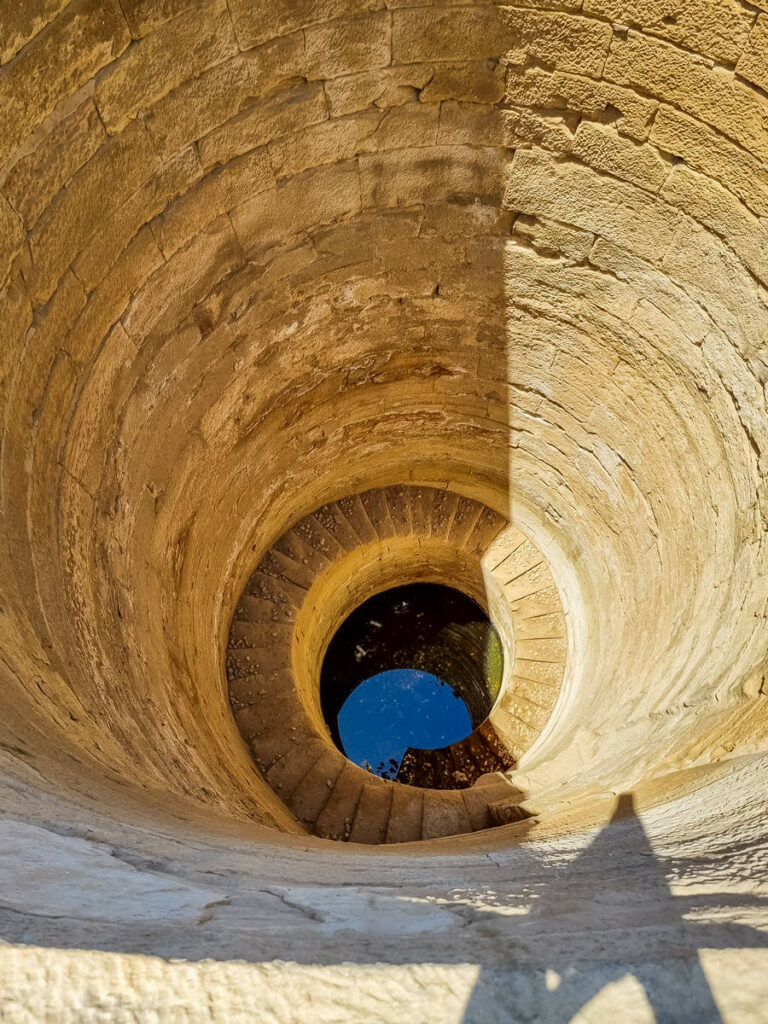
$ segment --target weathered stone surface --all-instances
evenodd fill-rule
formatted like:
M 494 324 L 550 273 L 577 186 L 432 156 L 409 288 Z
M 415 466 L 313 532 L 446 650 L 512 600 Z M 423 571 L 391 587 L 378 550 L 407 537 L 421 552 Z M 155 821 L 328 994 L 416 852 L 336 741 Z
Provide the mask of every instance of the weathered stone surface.
M 718 1020 L 762 1024 L 766 1005 L 765 920 L 766 580 L 768 576 L 768 67 L 767 0 L 529 0 L 509 3 L 360 0 L 8 0 L 0 5 L 0 793 L 3 812 L 0 1017 L 15 1021 L 240 1019 L 256 1005 L 275 1020 L 559 1021 Z M 261 774 L 312 734 L 289 723 L 297 707 L 316 714 L 316 669 L 339 617 L 371 588 L 438 575 L 475 596 L 501 626 L 507 676 L 492 720 L 497 739 L 517 760 L 510 783 L 527 819 L 488 829 L 487 805 L 453 789 L 426 809 L 380 780 L 352 836 L 362 782 L 324 748 L 304 794 L 294 777 L 296 806 L 330 840 L 312 836 Z M 264 628 L 236 619 L 237 657 L 225 657 L 233 609 L 256 564 L 286 531 L 332 501 L 339 515 L 315 524 L 312 551 L 296 543 L 241 602 Z M 500 548 L 465 518 L 469 500 L 514 524 Z M 285 653 L 296 641 L 304 668 L 286 696 Z M 396 486 L 392 504 L 363 503 L 356 494 Z M 303 590 L 319 566 L 330 573 L 324 594 Z M 415 839 L 425 819 L 429 836 L 474 827 L 473 835 Z M 445 752 L 429 763 L 443 781 L 450 775 Z M 432 543 L 458 542 L 446 563 Z M 460 753 L 483 760 L 480 743 Z
M 195 78 L 210 67 L 222 63 L 238 51 L 225 0 L 197 5 L 134 43 L 122 61 L 105 69 L 97 77 L 94 99 L 107 130 L 112 133 L 120 131 L 130 119 L 153 105 L 165 95 L 190 78 Z
M 17 60 L 7 66 L 0 80 L 0 161 L 4 162 L 14 150 L 54 109 L 57 103 L 65 98 L 126 49 L 131 39 L 117 0 L 75 0 L 67 6 L 55 25 L 32 40 L 20 53 Z

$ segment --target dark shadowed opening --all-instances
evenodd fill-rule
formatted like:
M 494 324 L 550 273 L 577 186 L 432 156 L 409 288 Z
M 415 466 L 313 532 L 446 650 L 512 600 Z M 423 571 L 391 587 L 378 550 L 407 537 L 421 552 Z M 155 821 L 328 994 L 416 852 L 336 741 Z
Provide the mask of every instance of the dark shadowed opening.
M 443 749 L 464 739 L 487 718 L 501 687 L 503 660 L 500 639 L 484 610 L 473 600 L 453 588 L 437 584 L 417 583 L 390 589 L 367 600 L 350 615 L 336 633 L 325 656 L 321 676 L 321 706 L 333 740 L 351 760 L 385 778 L 396 778 L 406 750 Z

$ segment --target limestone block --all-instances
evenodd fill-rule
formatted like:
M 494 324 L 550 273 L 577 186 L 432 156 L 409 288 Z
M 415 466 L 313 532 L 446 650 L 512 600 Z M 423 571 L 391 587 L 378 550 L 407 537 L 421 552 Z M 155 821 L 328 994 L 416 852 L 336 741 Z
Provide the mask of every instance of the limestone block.
M 149 277 L 163 265 L 163 258 L 151 231 L 147 225 L 129 243 L 90 295 L 84 309 L 71 329 L 66 332 L 63 342 L 72 358 L 78 362 L 87 363 L 91 360 L 111 326 L 126 310 L 132 295 L 140 290 Z
M 326 120 L 297 132 L 275 140 L 268 145 L 269 157 L 277 179 L 290 177 L 316 166 L 349 160 L 366 147 L 366 140 L 371 139 L 385 116 L 381 111 L 373 110 L 341 118 Z
M 178 196 L 186 195 L 203 176 L 196 149 L 191 147 L 171 159 L 115 209 L 111 210 L 101 221 L 86 245 L 73 262 L 71 267 L 89 292 L 102 280 L 143 226 L 163 210 Z M 194 190 L 191 195 L 199 194 Z
M 30 42 L 7 69 L 0 80 L 0 164 L 50 114 L 58 103 L 126 49 L 130 41 L 130 35 L 117 0 L 75 0 L 64 9 L 54 31 L 45 32 Z
M 19 253 L 25 240 L 25 234 L 23 224 L 19 216 L 9 202 L 0 196 L 0 283 L 5 281 L 10 272 L 12 263 Z
M 618 84 L 656 95 L 725 135 L 760 158 L 768 159 L 768 136 L 765 131 L 765 120 L 768 115 L 768 99 L 734 76 L 732 72 L 720 67 L 713 67 L 702 58 L 636 32 L 629 32 L 626 38 L 616 37 L 604 69 L 604 77 Z
M 145 122 L 160 153 L 165 157 L 172 155 L 209 133 L 265 94 L 275 90 L 281 83 L 300 74 L 304 48 L 302 33 L 297 33 L 231 59 L 180 85 L 146 112 Z
M 145 129 L 137 121 L 122 133 L 105 144 L 56 197 L 39 219 L 30 236 L 33 265 L 30 286 L 32 296 L 37 303 L 46 301 L 72 257 L 82 249 L 90 236 L 101 225 L 106 210 L 119 205 L 156 171 L 159 163 Z M 94 197 L 100 197 L 100 202 L 94 202 Z
M 517 124 L 518 115 L 513 112 L 483 105 L 459 103 L 454 101 L 444 101 L 440 106 L 439 129 L 436 142 L 440 145 L 494 145 L 501 146 L 509 143 L 514 136 L 514 130 L 512 126 Z
M 94 98 L 102 120 L 110 133 L 121 131 L 128 121 L 188 79 L 196 77 L 211 66 L 221 63 L 238 51 L 225 0 L 213 0 L 183 14 L 133 43 L 123 60 L 104 69 L 97 77 Z
M 522 214 L 516 218 L 513 228 L 514 237 L 525 240 L 535 249 L 545 255 L 561 255 L 576 262 L 586 259 L 593 245 L 595 235 L 543 218 L 537 218 Z
M 369 72 L 373 69 L 389 65 L 392 57 L 390 15 L 384 11 L 362 16 L 336 19 L 306 28 L 304 32 L 305 50 L 303 66 L 305 75 L 311 79 L 318 78 L 331 79 L 361 71 Z
M 394 66 L 340 77 L 326 82 L 325 87 L 331 118 L 357 112 L 371 106 L 383 109 L 413 101 L 432 78 L 434 71 L 432 65 L 416 64 L 412 65 Z
M 0 414 L 4 414 L 8 385 L 28 330 L 32 322 L 32 311 L 25 292 L 20 274 L 12 276 L 0 291 L 0 318 L 5 327 L 5 342 L 0 348 Z
M 572 155 L 597 170 L 625 180 L 651 192 L 658 192 L 669 173 L 669 167 L 653 147 L 621 138 L 613 128 L 584 121 L 579 125 L 570 150 Z
M 28 229 L 33 227 L 43 210 L 67 181 L 93 156 L 107 136 L 90 95 L 80 98 L 72 110 L 53 123 L 48 131 L 33 138 L 6 174 L 2 189 L 24 221 Z
M 507 54 L 512 63 L 524 64 L 527 58 L 536 58 L 561 71 L 599 76 L 611 39 L 611 29 L 608 25 L 560 13 L 539 12 L 509 7 L 480 6 L 440 9 L 400 10 L 393 12 L 393 60 L 398 63 L 434 60 L 449 61 L 459 59 L 482 60 Z
M 440 63 L 434 65 L 433 73 L 428 82 L 420 91 L 420 99 L 425 102 L 432 102 L 450 99 L 471 103 L 496 104 L 504 97 L 504 68 L 499 62 L 492 60 L 486 61 L 466 61 L 456 65 Z
M 206 170 L 233 157 L 263 145 L 279 137 L 324 120 L 329 116 L 322 83 L 300 83 L 281 90 L 264 103 L 250 107 L 204 136 L 199 143 L 200 160 Z
M 485 202 L 502 193 L 505 173 L 494 150 L 481 148 L 445 146 L 392 151 L 378 154 L 364 154 L 359 159 L 363 207 L 406 205 L 418 202 L 428 202 L 451 197 L 456 200 L 466 195 Z
M 224 216 L 205 226 L 190 244 L 178 252 L 166 264 L 160 256 L 160 265 L 140 289 L 131 289 L 134 297 L 121 321 L 129 335 L 141 340 L 157 322 L 160 317 L 168 314 L 171 309 L 188 308 L 194 297 L 203 297 L 214 281 L 237 266 L 242 258 L 228 218 Z
M 671 245 L 679 217 L 672 208 L 655 201 L 644 191 L 626 183 L 599 176 L 585 167 L 571 163 L 557 163 L 542 152 L 517 150 L 507 182 L 506 203 L 509 207 L 534 216 L 542 215 L 603 236 L 645 259 L 660 260 Z M 575 207 L 571 200 L 572 195 L 579 195 L 579 204 Z
M 583 13 L 608 19 L 620 25 L 638 28 L 647 33 L 665 38 L 689 50 L 732 64 L 736 62 L 746 42 L 753 20 L 750 11 L 734 0 L 686 0 L 682 3 L 677 0 L 584 0 Z
M 522 106 L 540 107 L 553 110 L 571 111 L 588 119 L 614 124 L 619 132 L 642 141 L 647 140 L 658 103 L 631 90 L 606 81 L 595 81 L 577 76 L 550 72 L 537 68 L 520 69 L 512 67 L 507 70 L 506 97 L 508 102 Z
M 662 106 L 654 123 L 650 141 L 659 148 L 683 159 L 694 169 L 718 181 L 747 204 L 753 212 L 761 216 L 768 214 L 768 172 L 763 161 L 728 140 L 702 123 L 670 107 Z
M 133 37 L 137 39 L 153 31 L 171 19 L 199 5 L 200 0 L 121 0 L 121 7 Z
M 241 48 L 246 51 L 275 37 L 285 35 L 321 23 L 346 17 L 352 17 L 383 9 L 385 5 L 384 0 L 294 0 L 283 4 L 254 3 L 249 0 L 230 0 L 229 4 L 235 28 Z
M 736 67 L 737 73 L 756 85 L 764 91 L 768 93 L 768 17 L 762 15 L 756 21 L 743 52 L 739 58 Z
M 22 47 L 32 39 L 63 10 L 68 0 L 26 0 L 26 2 L 18 5 L 6 4 L 0 11 L 0 65 L 7 63 Z
M 754 275 L 764 283 L 768 283 L 768 226 L 765 221 L 754 216 L 744 205 L 735 201 L 732 193 L 713 180 L 690 169 L 682 163 L 673 168 L 660 193 L 665 201 L 680 208 L 724 239 Z
M 271 247 L 284 238 L 308 231 L 358 211 L 360 207 L 360 184 L 356 163 L 352 161 L 327 168 L 321 167 L 304 173 L 279 184 L 277 188 L 246 201 L 232 210 L 232 220 L 238 239 L 246 252 Z
M 152 229 L 166 260 L 197 233 L 201 224 L 205 224 L 248 199 L 274 186 L 274 178 L 266 148 L 262 147 L 234 160 L 208 174 L 199 187 L 184 194 L 153 221 Z

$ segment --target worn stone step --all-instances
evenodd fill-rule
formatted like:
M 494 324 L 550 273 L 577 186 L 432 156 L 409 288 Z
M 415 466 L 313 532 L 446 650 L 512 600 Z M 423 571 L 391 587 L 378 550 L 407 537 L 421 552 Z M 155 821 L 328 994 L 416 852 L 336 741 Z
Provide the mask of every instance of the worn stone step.
M 232 649 L 252 648 L 259 648 L 276 644 L 290 642 L 293 634 L 293 623 L 277 623 L 273 622 L 259 623 L 247 621 L 237 621 L 232 624 L 230 632 L 228 647 Z
M 346 760 L 339 751 L 326 745 L 325 750 L 303 779 L 290 798 L 289 805 L 298 819 L 308 825 L 313 825 L 330 797 L 334 786 Z
M 464 549 L 468 552 L 474 552 L 482 556 L 495 539 L 506 524 L 504 519 L 493 510 L 483 506 L 479 516 L 464 543 Z
M 407 499 L 409 503 L 412 528 L 413 533 L 418 536 L 424 536 L 430 534 L 431 510 L 436 489 L 429 487 L 409 487 L 407 491 Z
M 533 597 L 552 586 L 552 578 L 549 570 L 545 563 L 541 562 L 503 584 L 503 592 L 507 601 L 512 605 L 514 611 L 517 611 L 517 607 L 524 597 Z
M 492 827 L 493 823 L 488 809 L 493 802 L 506 800 L 512 802 L 523 799 L 523 793 L 511 784 L 501 772 L 481 776 L 472 787 L 462 790 L 461 794 L 474 831 Z
M 448 748 L 432 750 L 432 762 L 434 769 L 432 787 L 438 789 L 453 789 L 455 785 L 453 775 L 455 768 L 454 762 Z
M 562 612 L 552 612 L 531 616 L 522 616 L 518 614 L 515 621 L 515 635 L 517 639 L 543 639 L 566 638 L 566 628 L 565 617 Z
M 391 538 L 396 532 L 384 491 L 380 489 L 374 489 L 362 493 L 359 497 L 367 515 L 374 528 L 379 539 Z
M 455 786 L 459 788 L 471 785 L 480 774 L 475 763 L 465 738 L 449 747 L 454 766 L 452 773 L 452 778 Z
M 364 786 L 367 781 L 365 777 L 368 773 L 364 773 L 360 768 L 345 759 L 343 766 L 326 803 L 320 812 L 314 824 L 314 833 L 324 838 L 340 840 L 349 838 L 358 802 Z
M 294 745 L 288 750 L 266 770 L 265 777 L 269 784 L 282 800 L 290 805 L 291 797 L 315 764 L 327 749 L 322 740 L 316 738 L 304 743 Z
M 425 790 L 423 802 L 422 839 L 431 839 L 466 833 L 472 831 L 471 823 L 460 791 L 452 790 Z
M 254 706 L 262 704 L 265 697 L 272 693 L 280 695 L 280 699 L 285 700 L 287 694 L 294 694 L 293 680 L 289 669 L 283 668 L 269 673 L 244 673 L 230 678 L 228 687 L 230 704 L 233 708 L 247 706 Z
M 296 608 L 293 604 L 276 603 L 272 600 L 254 596 L 246 592 L 241 597 L 234 616 L 235 621 L 244 621 L 256 623 L 290 623 L 295 620 Z
M 314 548 L 330 562 L 336 561 L 345 553 L 345 549 L 335 536 L 322 526 L 320 522 L 315 516 L 311 515 L 306 517 L 293 527 L 294 532 L 308 545 Z
M 359 496 L 356 495 L 338 500 L 337 504 L 338 508 L 359 538 L 362 543 L 369 543 L 378 539 L 378 534 L 371 521 Z
M 410 506 L 407 495 L 407 488 L 400 486 L 390 486 L 385 489 L 385 495 L 391 520 L 396 534 L 402 536 L 410 536 L 413 531 Z
M 474 500 L 460 496 L 447 536 L 448 540 L 459 548 L 463 548 L 472 532 L 480 516 L 483 507 Z
M 350 834 L 350 841 L 372 845 L 380 844 L 385 841 L 392 800 L 393 786 L 385 784 L 381 786 L 375 784 L 365 783 L 356 810 Z
M 519 578 L 537 566 L 542 566 L 546 569 L 542 553 L 531 541 L 526 539 L 512 551 L 506 557 L 494 570 L 495 574 L 501 581 L 505 588 Z
M 438 490 L 434 497 L 430 525 L 431 536 L 445 539 L 448 535 L 459 501 L 459 496 L 453 492 Z
M 516 760 L 534 743 L 539 734 L 538 730 L 526 722 L 506 712 L 503 706 L 499 706 L 494 710 L 493 719 L 498 731 L 503 740 L 504 746 L 512 758 Z
M 497 760 L 497 764 L 494 768 L 494 770 L 504 769 L 512 767 L 514 762 L 501 738 L 498 734 L 491 721 L 487 720 L 480 725 L 476 731 L 482 738 L 486 745 Z
M 246 592 L 254 597 L 269 601 L 276 605 L 288 606 L 295 613 L 301 605 L 306 595 L 306 589 L 298 586 L 289 581 L 266 574 L 257 569 L 251 576 L 246 585 Z
M 279 558 L 284 559 L 284 575 L 293 582 L 308 589 L 312 586 L 316 576 L 328 568 L 332 563 L 332 559 L 311 544 L 307 540 L 294 530 L 290 530 L 280 538 L 273 547 L 273 551 Z
M 423 791 L 419 789 L 394 783 L 393 788 L 392 804 L 387 827 L 386 844 L 418 841 L 421 837 L 422 827 L 423 801 Z
M 331 503 L 322 507 L 314 513 L 314 517 L 328 534 L 334 537 L 340 548 L 347 552 L 354 550 L 359 544 L 361 539 L 343 514 L 337 503 Z

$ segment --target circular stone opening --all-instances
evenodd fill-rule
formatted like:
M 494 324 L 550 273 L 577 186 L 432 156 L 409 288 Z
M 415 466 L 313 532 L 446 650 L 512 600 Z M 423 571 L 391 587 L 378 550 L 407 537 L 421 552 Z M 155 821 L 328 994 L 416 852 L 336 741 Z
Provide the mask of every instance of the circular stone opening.
M 487 718 L 500 691 L 503 669 L 502 641 L 485 612 L 475 601 L 451 587 L 428 583 L 417 583 L 389 589 L 369 599 L 352 612 L 334 635 L 323 661 L 320 686 L 321 708 L 334 742 L 349 759 L 386 779 L 397 779 L 402 765 L 416 751 L 444 749 L 465 739 Z

